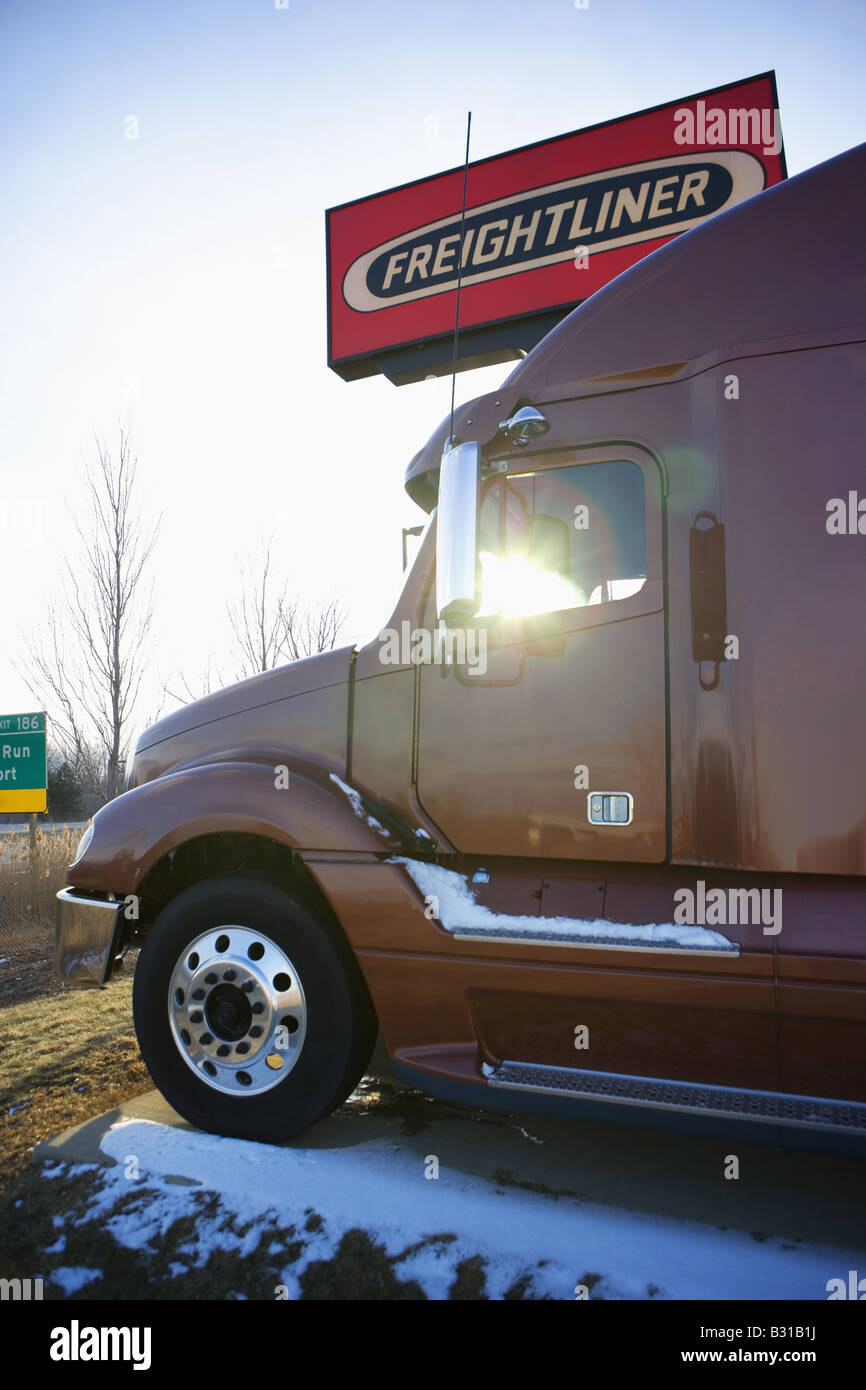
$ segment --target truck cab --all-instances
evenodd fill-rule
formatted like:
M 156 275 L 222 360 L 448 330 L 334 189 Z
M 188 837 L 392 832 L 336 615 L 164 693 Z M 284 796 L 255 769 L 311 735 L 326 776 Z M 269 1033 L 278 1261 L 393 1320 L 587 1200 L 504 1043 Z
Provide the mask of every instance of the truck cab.
M 822 1134 L 842 1146 L 866 1136 L 866 751 L 862 731 L 866 654 L 861 638 L 866 574 L 866 487 L 862 506 L 866 289 L 859 229 L 866 214 L 866 145 L 752 198 L 670 243 L 610 283 L 564 319 L 501 385 L 446 418 L 407 467 L 406 490 L 430 515 L 395 609 L 374 640 L 279 668 L 198 701 L 157 722 L 138 739 L 126 793 L 97 814 L 59 895 L 56 970 L 68 984 L 106 984 L 125 949 L 141 946 L 134 984 L 135 1023 L 144 1058 L 158 1087 L 187 1120 L 217 1132 L 273 1141 L 298 1133 L 344 1100 L 362 1075 L 380 1028 L 396 1075 L 418 1088 L 468 1103 L 735 1133 Z

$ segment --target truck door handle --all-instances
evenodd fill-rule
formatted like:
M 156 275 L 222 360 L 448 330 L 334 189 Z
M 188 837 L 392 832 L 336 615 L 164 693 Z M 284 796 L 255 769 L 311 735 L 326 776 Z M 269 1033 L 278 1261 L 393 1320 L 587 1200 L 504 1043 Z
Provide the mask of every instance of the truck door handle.
M 725 543 L 725 529 L 712 512 L 702 511 L 697 514 L 689 535 L 690 585 L 692 632 L 692 655 L 699 668 L 699 680 L 702 690 L 712 690 L 718 686 L 720 678 L 720 663 L 725 660 L 725 643 L 727 631 Z M 702 667 L 705 662 L 714 666 L 714 676 L 705 681 Z M 702 528 L 699 524 L 704 519 L 711 524 Z

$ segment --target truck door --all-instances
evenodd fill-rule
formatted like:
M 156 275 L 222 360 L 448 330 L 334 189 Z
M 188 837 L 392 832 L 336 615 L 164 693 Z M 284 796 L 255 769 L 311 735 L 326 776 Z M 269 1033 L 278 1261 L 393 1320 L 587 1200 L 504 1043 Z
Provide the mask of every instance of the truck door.
M 420 803 L 458 849 L 466 854 L 660 862 L 666 855 L 665 656 L 661 477 L 657 462 L 640 448 L 617 444 L 602 448 L 514 449 L 482 485 L 479 502 L 480 607 L 461 648 L 455 632 L 450 649 L 453 660 L 420 667 L 417 781 Z M 423 627 L 436 629 L 433 585 L 421 610 Z

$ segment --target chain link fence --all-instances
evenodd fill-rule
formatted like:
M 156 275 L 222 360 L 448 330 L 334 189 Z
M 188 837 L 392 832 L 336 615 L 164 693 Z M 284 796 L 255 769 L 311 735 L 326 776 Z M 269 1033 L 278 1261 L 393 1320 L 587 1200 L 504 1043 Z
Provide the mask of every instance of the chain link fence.
M 50 971 L 54 945 L 55 894 L 65 883 L 66 870 L 82 832 L 79 827 L 44 825 L 37 828 L 35 854 L 31 857 L 29 834 L 12 828 L 0 832 L 0 981 L 21 980 L 30 973 Z
M 40 908 L 34 911 L 32 903 L 22 901 L 16 896 L 10 901 L 5 895 L 0 895 L 0 964 L 6 964 L 38 952 L 51 952 L 54 944 L 54 911 Z

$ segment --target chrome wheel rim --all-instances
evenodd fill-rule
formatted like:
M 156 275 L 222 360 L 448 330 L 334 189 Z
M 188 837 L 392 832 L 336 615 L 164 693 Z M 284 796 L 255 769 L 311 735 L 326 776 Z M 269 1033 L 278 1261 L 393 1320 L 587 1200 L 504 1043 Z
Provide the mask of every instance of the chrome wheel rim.
M 285 952 L 264 934 L 239 925 L 223 925 L 207 931 L 188 944 L 172 969 L 168 998 L 169 1021 L 174 1042 L 185 1062 L 209 1088 L 231 1095 L 259 1095 L 280 1083 L 293 1068 L 303 1047 L 307 1020 L 306 1000 L 298 972 Z

